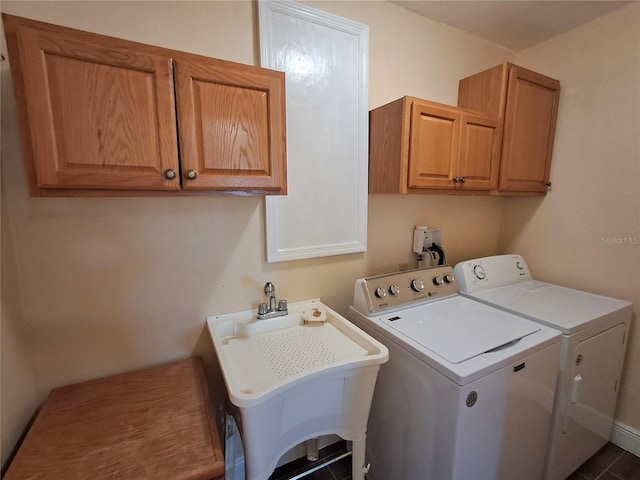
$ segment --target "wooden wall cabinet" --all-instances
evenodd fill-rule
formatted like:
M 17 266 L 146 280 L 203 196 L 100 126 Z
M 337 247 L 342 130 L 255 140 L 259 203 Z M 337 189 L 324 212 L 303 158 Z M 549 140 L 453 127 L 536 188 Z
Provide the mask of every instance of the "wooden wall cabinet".
M 497 187 L 500 140 L 498 134 L 498 122 L 493 118 L 463 109 L 413 97 L 405 97 L 370 111 L 369 182 L 369 193 L 471 193 L 491 191 Z
M 474 110 L 498 119 L 498 123 L 502 140 L 500 170 L 498 188 L 499 194 L 545 194 L 548 189 L 551 160 L 560 89 L 559 81 L 509 63 L 505 63 L 464 79 L 459 84 L 458 107 Z
M 4 20 L 25 160 L 29 176 L 32 195 L 48 196 L 96 193 L 100 195 L 157 194 L 164 192 L 215 191 L 265 194 L 286 194 L 285 90 L 283 73 L 99 35 L 21 18 L 4 14 Z

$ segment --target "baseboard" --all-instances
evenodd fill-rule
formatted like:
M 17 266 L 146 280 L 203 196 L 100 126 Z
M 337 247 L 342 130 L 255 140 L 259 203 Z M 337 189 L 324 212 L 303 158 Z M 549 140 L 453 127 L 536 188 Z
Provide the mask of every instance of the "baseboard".
M 640 457 L 640 431 L 618 421 L 614 421 L 614 424 L 611 438 L 611 442 L 635 455 Z

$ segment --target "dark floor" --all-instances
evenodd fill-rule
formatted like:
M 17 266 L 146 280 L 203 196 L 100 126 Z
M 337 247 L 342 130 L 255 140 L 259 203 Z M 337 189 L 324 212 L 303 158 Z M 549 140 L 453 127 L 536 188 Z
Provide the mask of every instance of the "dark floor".
M 608 443 L 566 480 L 640 480 L 640 458 L 624 450 L 612 443 Z M 311 474 L 304 477 L 305 480 L 351 480 L 351 457 L 348 456 Z M 310 462 L 302 458 L 278 468 L 268 480 L 287 480 L 311 468 L 317 462 Z M 346 450 L 346 445 L 343 441 L 320 450 L 320 461 L 325 461 L 343 454 Z
M 574 472 L 567 480 L 640 480 L 640 458 L 631 453 L 626 451 L 612 443 L 608 443 L 598 452 Z
M 346 452 L 346 442 L 338 442 L 324 448 L 319 451 L 319 460 L 316 462 L 307 461 L 304 457 L 277 468 L 268 480 L 287 480 L 311 468 L 315 465 L 329 460 L 338 457 Z M 348 456 L 335 462 L 304 477 L 304 480 L 351 480 L 351 456 Z

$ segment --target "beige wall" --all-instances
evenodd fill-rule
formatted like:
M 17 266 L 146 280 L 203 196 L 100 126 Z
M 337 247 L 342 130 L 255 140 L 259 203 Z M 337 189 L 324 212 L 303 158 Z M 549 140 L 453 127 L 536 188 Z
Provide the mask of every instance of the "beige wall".
M 11 228 L 8 222 L 3 222 L 1 229 L 1 266 L 1 314 L 2 322 L 0 332 L 0 378 L 1 406 L 0 425 L 1 445 L 0 458 L 3 462 L 13 449 L 16 439 L 20 436 L 38 404 L 35 377 L 32 372 L 29 352 L 19 297 L 19 283 L 16 266 Z M 9 215 L 3 190 L 2 195 L 1 214 L 3 218 Z
M 520 53 L 517 57 L 517 63 L 560 79 L 562 88 L 551 178 L 554 190 L 544 199 L 513 199 L 505 201 L 500 246 L 500 252 L 521 252 L 539 278 L 632 301 L 636 312 L 629 343 L 617 415 L 619 421 L 640 430 L 640 329 L 637 316 L 640 294 L 640 5 L 636 2 L 594 22 Z
M 6 316 L 3 307 L 2 418 L 14 419 L 12 430 L 2 437 L 2 462 L 34 408 L 53 387 L 200 353 L 208 357 L 213 350 L 203 332 L 205 316 L 254 308 L 262 298 L 262 285 L 269 280 L 275 283 L 278 293 L 292 302 L 317 297 L 345 314 L 352 297 L 354 280 L 365 275 L 398 269 L 398 263 L 416 264 L 411 249 L 413 226 L 420 223 L 441 227 L 452 263 L 472 256 L 496 254 L 498 250 L 501 198 L 477 198 L 370 196 L 368 253 L 275 264 L 265 264 L 263 199 L 218 197 L 157 199 L 143 198 L 37 199 L 28 196 L 17 139 L 10 81 L 2 75 L 2 182 L 7 210 L 2 215 L 2 229 L 10 228 L 14 237 L 14 254 L 3 249 L 3 288 L 7 253 L 17 266 L 12 278 L 21 278 L 20 313 Z M 415 15 L 385 2 L 310 2 L 316 7 L 370 25 L 370 107 L 374 107 L 407 94 L 455 104 L 458 78 L 514 57 L 510 52 Z M 59 24 L 249 64 L 257 64 L 257 11 L 250 2 L 3 2 L 1 11 Z M 20 333 L 5 352 L 5 324 Z

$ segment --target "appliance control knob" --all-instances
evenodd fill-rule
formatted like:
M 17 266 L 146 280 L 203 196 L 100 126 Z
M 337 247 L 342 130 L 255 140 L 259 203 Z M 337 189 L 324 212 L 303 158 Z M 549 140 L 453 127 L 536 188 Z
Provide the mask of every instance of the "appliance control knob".
M 454 282 L 454 278 L 452 275 L 448 274 L 446 274 L 443 278 L 445 283 L 448 284 L 450 284 Z
M 376 297 L 381 299 L 385 297 L 387 294 L 386 290 L 382 287 L 377 287 L 375 290 L 375 295 Z
M 413 279 L 411 282 L 411 288 L 416 292 L 421 292 L 424 288 L 424 284 L 422 280 L 422 279 L 417 278 L 419 279 Z
M 519 261 L 517 261 L 516 264 L 517 269 L 519 270 L 523 270 L 524 268 L 523 264 Z
M 433 284 L 437 286 L 439 286 L 443 284 L 444 282 L 444 280 L 440 277 L 437 276 L 433 278 Z
M 400 293 L 400 289 L 399 286 L 394 284 L 389 287 L 389 291 L 392 296 L 395 296 L 399 294 Z
M 477 265 L 473 267 L 473 269 L 474 275 L 480 280 L 482 280 L 486 278 L 486 273 L 484 269 L 481 265 Z

